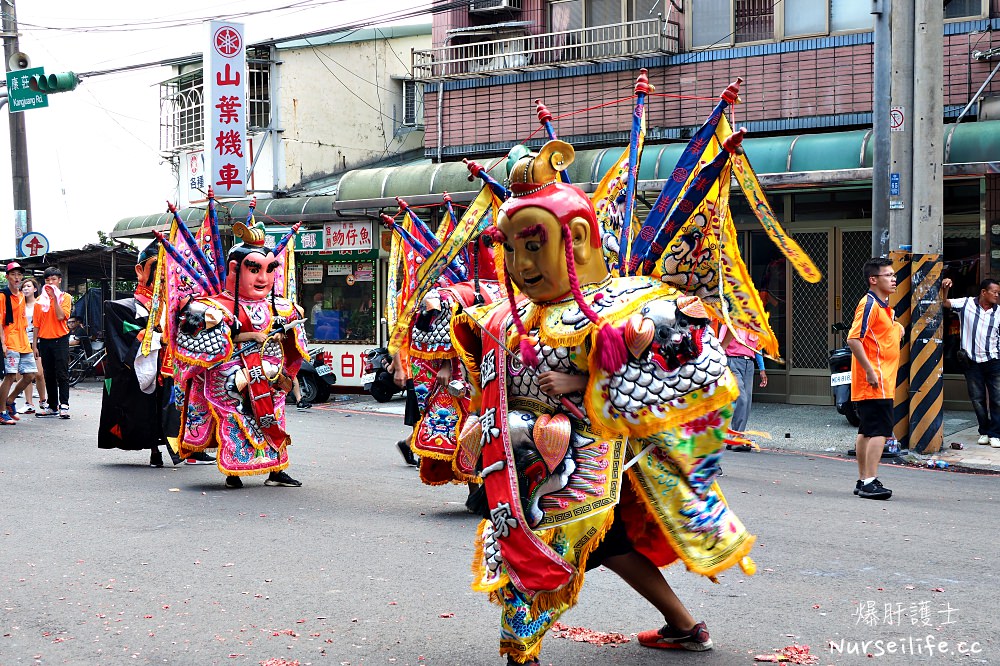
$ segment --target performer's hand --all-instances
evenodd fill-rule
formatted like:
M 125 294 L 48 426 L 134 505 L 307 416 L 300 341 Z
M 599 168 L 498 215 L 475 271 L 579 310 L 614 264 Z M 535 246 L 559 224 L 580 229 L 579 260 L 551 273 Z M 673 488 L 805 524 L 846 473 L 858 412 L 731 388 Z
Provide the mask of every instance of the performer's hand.
M 877 388 L 879 384 L 878 376 L 874 368 L 869 368 L 866 372 L 866 380 L 869 385 L 874 388 Z
M 759 387 L 762 388 L 766 387 L 768 384 L 768 379 L 766 371 L 761 370 L 760 373 L 761 381 L 760 379 Z
M 393 380 L 397 387 L 401 388 L 405 388 L 407 379 L 405 370 L 397 365 L 394 370 L 393 375 Z
M 568 393 L 573 393 L 585 389 L 587 382 L 587 375 L 576 375 L 555 371 L 542 372 L 538 377 L 540 390 L 550 397 L 557 398 Z
M 236 342 L 241 343 L 239 342 L 254 341 L 261 345 L 263 345 L 268 335 L 264 332 L 252 331 L 254 332 L 241 332 L 236 337 Z
M 452 376 L 452 368 L 450 362 L 446 362 L 437 372 L 436 377 L 437 382 L 440 387 L 446 387 L 451 380 Z
M 953 285 L 953 281 L 949 278 L 944 278 L 941 283 L 941 290 L 946 291 L 950 290 Z

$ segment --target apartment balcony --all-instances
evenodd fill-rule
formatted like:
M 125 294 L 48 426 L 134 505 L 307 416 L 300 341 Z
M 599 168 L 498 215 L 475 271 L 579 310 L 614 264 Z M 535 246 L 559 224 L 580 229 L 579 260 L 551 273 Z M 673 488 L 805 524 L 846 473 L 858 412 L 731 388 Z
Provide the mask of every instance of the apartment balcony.
M 521 34 L 500 39 L 445 46 L 428 50 L 414 50 L 412 56 L 412 68 L 414 79 L 428 82 L 561 67 L 659 54 L 676 54 L 679 50 L 679 25 L 675 22 L 655 18 L 544 34 Z

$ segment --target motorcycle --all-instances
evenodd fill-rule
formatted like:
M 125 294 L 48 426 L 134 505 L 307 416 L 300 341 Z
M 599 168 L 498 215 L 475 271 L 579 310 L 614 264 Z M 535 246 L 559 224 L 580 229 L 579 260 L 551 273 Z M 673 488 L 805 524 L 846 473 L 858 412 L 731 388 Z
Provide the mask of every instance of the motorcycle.
M 309 403 L 323 403 L 329 399 L 332 388 L 336 383 L 337 377 L 328 361 L 328 353 L 320 347 L 308 350 L 312 361 L 303 361 L 297 375 L 303 401 Z
M 372 395 L 377 402 L 388 402 L 398 393 L 404 390 L 396 385 L 390 370 L 392 359 L 386 347 L 380 347 L 366 350 L 362 368 L 362 381 L 365 391 Z
M 851 369 L 852 353 L 846 343 L 846 335 L 850 328 L 841 322 L 836 322 L 831 328 L 832 333 L 841 335 L 841 346 L 829 352 L 829 364 L 831 375 L 831 387 L 836 406 L 837 412 L 845 416 L 848 422 L 855 427 L 860 424 L 860 420 L 855 403 L 851 399 Z

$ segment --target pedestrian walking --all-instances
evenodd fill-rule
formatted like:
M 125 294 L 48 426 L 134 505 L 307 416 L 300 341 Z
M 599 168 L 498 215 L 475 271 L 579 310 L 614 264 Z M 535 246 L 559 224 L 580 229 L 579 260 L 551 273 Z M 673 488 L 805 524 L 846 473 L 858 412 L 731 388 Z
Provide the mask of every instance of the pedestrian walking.
M 45 375 L 45 383 L 48 393 L 50 409 L 36 411 L 36 417 L 59 417 L 65 419 L 70 419 L 68 363 L 69 359 L 69 331 L 67 323 L 72 305 L 72 299 L 70 295 L 61 291 L 62 271 L 55 267 L 48 267 L 43 274 L 44 285 L 41 296 L 36 300 L 33 318 L 37 339 L 37 344 Z
M 0 344 L 3 350 L 3 358 L 5 375 L 0 384 L 0 425 L 15 425 L 20 420 L 15 404 L 15 398 L 32 381 L 37 370 L 31 344 L 28 337 L 25 310 L 25 300 L 21 290 L 21 282 L 24 276 L 24 270 L 18 262 L 10 262 L 6 267 L 7 286 L 0 290 Z
M 853 354 L 852 363 L 851 398 L 856 403 L 860 421 L 855 447 L 859 473 L 854 494 L 865 499 L 888 500 L 893 492 L 884 487 L 877 477 L 877 469 L 886 439 L 893 434 L 893 408 L 900 343 L 903 331 L 902 325 L 895 321 L 895 315 L 887 300 L 896 289 L 896 276 L 890 259 L 874 258 L 865 263 L 863 270 L 870 289 L 857 306 L 847 342 Z
M 1000 282 L 990 278 L 984 279 L 980 284 L 978 297 L 948 298 L 948 293 L 953 284 L 951 279 L 945 278 L 941 284 L 941 294 L 943 305 L 956 311 L 961 323 L 959 362 L 966 377 L 969 396 L 978 422 L 978 444 L 1000 449 L 1000 306 Z
M 730 426 L 730 430 L 740 435 L 739 439 L 726 445 L 727 450 L 742 451 L 752 451 L 751 441 L 743 436 L 751 413 L 755 365 L 760 374 L 760 388 L 766 387 L 768 380 L 762 357 L 758 350 L 759 340 L 755 333 L 748 331 L 734 331 L 723 323 L 719 330 L 719 338 L 727 357 L 727 365 L 736 378 L 740 391 L 739 396 L 733 404 L 733 415 Z

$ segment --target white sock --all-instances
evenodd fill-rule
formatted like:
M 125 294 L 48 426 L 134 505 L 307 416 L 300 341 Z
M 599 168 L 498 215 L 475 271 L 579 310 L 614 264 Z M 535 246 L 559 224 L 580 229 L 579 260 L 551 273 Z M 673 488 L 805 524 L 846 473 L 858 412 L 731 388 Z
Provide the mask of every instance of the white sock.
M 874 481 L 877 477 L 869 477 L 871 478 L 862 479 L 862 485 L 866 485 Z

